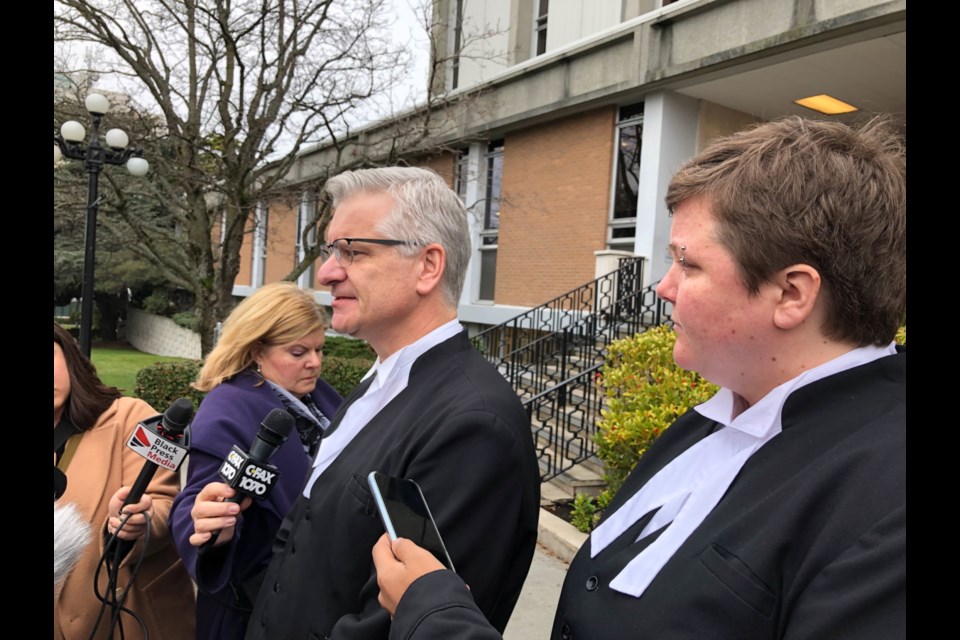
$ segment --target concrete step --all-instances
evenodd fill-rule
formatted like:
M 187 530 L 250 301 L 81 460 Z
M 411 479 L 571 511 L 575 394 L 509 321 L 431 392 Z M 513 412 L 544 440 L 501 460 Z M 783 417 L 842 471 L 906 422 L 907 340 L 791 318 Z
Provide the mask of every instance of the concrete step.
M 596 493 L 593 488 L 598 486 L 602 489 L 603 484 L 602 475 L 602 464 L 594 458 L 592 462 L 578 464 L 560 474 L 547 482 L 571 500 L 579 493 L 584 492 L 592 495 Z
M 586 493 L 590 495 L 595 495 L 605 487 L 602 477 L 606 471 L 601 461 L 593 455 L 563 471 L 542 485 L 541 504 L 572 501 L 578 493 Z M 545 454 L 552 457 L 555 466 L 563 466 L 569 463 L 569 459 L 559 457 L 560 454 L 555 447 L 542 439 L 536 443 L 538 454 Z M 542 457 L 539 461 L 542 474 L 550 471 L 547 463 Z
M 549 481 L 541 484 L 541 506 L 550 505 L 556 503 L 562 503 L 572 501 L 574 498 L 573 493 L 554 481 Z

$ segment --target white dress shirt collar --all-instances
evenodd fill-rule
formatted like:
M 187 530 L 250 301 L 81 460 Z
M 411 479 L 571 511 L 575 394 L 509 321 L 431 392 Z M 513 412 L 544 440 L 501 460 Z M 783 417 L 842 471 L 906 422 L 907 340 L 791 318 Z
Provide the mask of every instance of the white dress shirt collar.
M 364 380 L 376 374 L 362 397 L 355 399 L 342 416 L 338 425 L 321 443 L 313 462 L 313 470 L 303 490 L 303 496 L 308 497 L 317 479 L 335 460 L 369 422 L 407 387 L 412 366 L 426 352 L 464 330 L 458 320 L 455 319 L 438 327 L 414 342 L 402 348 L 382 362 L 378 359 L 364 377 Z
M 409 376 L 410 367 L 415 360 L 429 350 L 464 330 L 464 328 L 456 318 L 438 327 L 412 343 L 398 350 L 382 362 L 378 356 L 376 361 L 360 381 L 365 380 L 372 375 L 376 374 L 376 378 L 371 384 L 367 392 L 381 389 L 388 383 L 395 371 L 399 375 Z M 402 385 L 406 387 L 406 380 Z
M 734 392 L 726 388 L 721 388 L 713 397 L 693 409 L 707 418 L 757 437 L 762 437 L 768 433 L 782 431 L 781 414 L 784 404 L 791 393 L 801 387 L 839 372 L 868 363 L 879 358 L 896 353 L 895 343 L 885 347 L 868 346 L 854 349 L 797 376 L 776 387 L 755 404 L 744 411 L 732 420 L 735 398 Z

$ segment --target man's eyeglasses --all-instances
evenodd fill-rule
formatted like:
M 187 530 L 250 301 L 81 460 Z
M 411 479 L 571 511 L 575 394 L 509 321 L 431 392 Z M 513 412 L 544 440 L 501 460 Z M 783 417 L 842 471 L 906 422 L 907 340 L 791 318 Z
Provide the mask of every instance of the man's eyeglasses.
M 406 245 L 416 245 L 417 243 L 409 241 L 389 239 L 351 238 L 338 238 L 329 243 L 321 245 L 319 248 L 321 261 L 326 262 L 332 254 L 341 267 L 348 267 L 353 263 L 355 253 L 352 245 L 357 242 L 383 245 L 387 246 Z

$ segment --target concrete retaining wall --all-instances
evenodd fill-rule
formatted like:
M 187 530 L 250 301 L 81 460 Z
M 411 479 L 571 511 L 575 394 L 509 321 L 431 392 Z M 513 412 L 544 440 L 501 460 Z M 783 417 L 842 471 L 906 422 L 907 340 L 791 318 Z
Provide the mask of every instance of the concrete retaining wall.
M 134 308 L 127 308 L 126 338 L 129 343 L 137 349 L 144 352 L 157 355 L 174 356 L 195 359 L 201 359 L 201 344 L 199 334 L 179 326 L 172 320 L 166 317 L 156 316 Z

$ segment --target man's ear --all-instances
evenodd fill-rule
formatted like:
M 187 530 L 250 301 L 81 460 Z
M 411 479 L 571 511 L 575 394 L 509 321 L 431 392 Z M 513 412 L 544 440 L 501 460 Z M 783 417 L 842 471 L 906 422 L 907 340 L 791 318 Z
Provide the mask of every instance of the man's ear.
M 821 286 L 821 279 L 817 270 L 808 264 L 798 264 L 787 267 L 776 274 L 771 282 L 779 288 L 779 299 L 774 311 L 774 323 L 778 328 L 788 330 L 799 326 L 809 319 L 815 312 Z
M 417 292 L 421 295 L 427 295 L 440 286 L 445 268 L 446 257 L 444 248 L 438 243 L 430 243 L 423 248 L 419 264 L 419 271 L 417 281 Z

